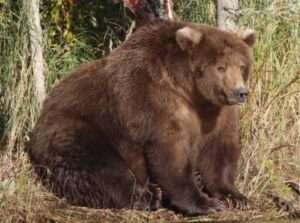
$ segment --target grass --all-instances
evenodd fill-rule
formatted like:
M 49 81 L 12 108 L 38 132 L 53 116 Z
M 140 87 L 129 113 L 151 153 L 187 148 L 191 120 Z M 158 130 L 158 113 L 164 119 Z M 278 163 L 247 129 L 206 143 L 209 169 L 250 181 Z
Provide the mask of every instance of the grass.
M 300 81 L 300 66 L 299 62 L 300 58 L 299 48 L 300 38 L 300 8 L 290 1 L 273 1 L 261 10 L 250 10 L 257 7 L 245 0 L 242 23 L 251 27 L 255 27 L 258 32 L 258 40 L 255 47 L 255 63 L 256 67 L 250 82 L 251 96 L 249 103 L 245 106 L 242 121 L 243 125 L 242 129 L 244 150 L 242 166 L 247 167 L 240 174 L 240 187 L 250 196 L 255 196 L 259 199 L 265 191 L 271 190 L 282 195 L 288 195 L 289 189 L 285 187 L 284 181 L 289 180 L 300 181 L 300 111 L 299 107 Z
M 237 183 L 242 192 L 251 198 L 256 205 L 255 209 L 245 212 L 236 211 L 223 213 L 216 216 L 203 217 L 202 220 L 208 220 L 272 218 L 284 215 L 276 210 L 273 203 L 267 195 L 271 193 L 292 201 L 297 206 L 299 201 L 285 184 L 285 181 L 290 180 L 300 183 L 300 49 L 300 2 L 290 0 L 276 0 L 270 1 L 255 0 L 251 1 L 241 0 L 242 16 L 240 22 L 240 26 L 251 27 L 257 31 L 257 41 L 255 47 L 255 68 L 249 84 L 251 91 L 251 96 L 248 102 L 243 108 L 241 123 L 243 150 L 238 179 Z M 28 38 L 25 23 L 25 19 L 20 6 L 9 1 L 0 1 L 0 135 L 2 139 L 0 145 L 0 222 L 57 222 L 61 223 L 72 222 L 153 222 L 182 221 L 182 217 L 165 210 L 159 212 L 151 213 L 123 210 L 96 210 L 69 206 L 64 200 L 59 200 L 45 190 L 34 178 L 24 147 L 25 143 L 38 115 L 33 91 L 30 61 L 30 54 L 28 50 Z M 95 50 L 78 34 L 71 43 L 62 45 L 52 45 L 45 41 L 44 48 L 47 71 L 47 88 L 49 89 L 67 73 L 75 68 L 80 64 L 96 58 Z M 191 21 L 215 24 L 212 1 L 186 1 L 178 0 L 177 5 L 178 15 L 183 19 Z M 184 219 L 193 223 L 196 219 Z

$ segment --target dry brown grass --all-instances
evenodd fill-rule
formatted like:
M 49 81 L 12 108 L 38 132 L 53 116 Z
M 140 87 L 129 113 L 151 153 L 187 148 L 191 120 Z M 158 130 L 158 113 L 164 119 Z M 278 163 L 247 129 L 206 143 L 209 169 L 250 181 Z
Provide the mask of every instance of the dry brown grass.
M 0 172 L 1 179 L 0 188 L 1 192 L 0 199 L 0 222 L 7 223 L 17 222 L 44 223 L 48 222 L 65 223 L 87 223 L 106 222 L 110 223 L 115 222 L 137 222 L 154 222 L 182 222 L 213 221 L 237 220 L 270 219 L 281 217 L 286 217 L 288 213 L 281 213 L 274 210 L 274 206 L 271 202 L 265 203 L 261 202 L 250 210 L 246 211 L 241 211 L 233 210 L 208 216 L 189 218 L 185 218 L 181 215 L 176 215 L 174 212 L 163 209 L 153 212 L 129 210 L 109 210 L 111 209 L 101 210 L 71 206 L 65 201 L 57 198 L 52 194 L 46 191 L 35 179 L 32 173 L 30 164 L 26 156 L 21 156 L 9 165 L 4 164 L 11 161 L 8 156 L 2 157 L 0 165 L 3 167 Z

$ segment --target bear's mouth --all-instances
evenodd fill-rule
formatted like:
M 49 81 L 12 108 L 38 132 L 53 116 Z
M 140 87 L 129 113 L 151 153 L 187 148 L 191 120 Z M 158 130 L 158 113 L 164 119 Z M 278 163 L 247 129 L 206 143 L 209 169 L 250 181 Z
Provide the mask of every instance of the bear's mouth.
M 220 95 L 221 97 L 222 104 L 229 105 L 243 105 L 245 102 L 245 100 L 241 100 L 241 99 L 237 97 L 232 94 L 226 94 L 225 90 L 224 92 L 223 90 Z

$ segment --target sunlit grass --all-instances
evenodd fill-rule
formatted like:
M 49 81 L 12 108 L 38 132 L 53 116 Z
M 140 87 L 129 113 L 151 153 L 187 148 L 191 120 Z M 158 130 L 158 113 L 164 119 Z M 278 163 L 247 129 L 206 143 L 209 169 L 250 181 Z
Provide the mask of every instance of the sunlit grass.
M 241 22 L 242 25 L 252 27 L 258 32 L 258 40 L 255 46 L 255 69 L 250 82 L 251 96 L 250 100 L 244 110 L 244 115 L 242 121 L 242 129 L 243 135 L 242 139 L 244 147 L 243 160 L 242 164 L 248 168 L 240 173 L 241 187 L 251 196 L 259 197 L 264 195 L 264 192 L 271 190 L 283 195 L 287 195 L 288 191 L 284 183 L 287 180 L 300 181 L 300 106 L 300 53 L 299 49 L 300 43 L 300 7 L 293 1 L 269 1 L 268 5 L 265 1 L 265 7 L 260 9 L 253 10 L 254 4 L 245 0 L 241 7 L 246 9 L 242 11 L 243 16 Z

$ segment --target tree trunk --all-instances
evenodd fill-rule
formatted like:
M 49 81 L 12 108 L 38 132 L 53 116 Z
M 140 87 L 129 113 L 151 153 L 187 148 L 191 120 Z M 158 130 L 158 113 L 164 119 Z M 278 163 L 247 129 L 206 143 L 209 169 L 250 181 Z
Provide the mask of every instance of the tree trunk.
M 217 9 L 217 24 L 220 29 L 224 30 L 233 31 L 237 31 L 238 27 L 237 26 L 237 22 L 239 18 L 239 0 L 215 0 L 216 5 Z
M 24 3 L 25 3 L 29 33 L 30 40 L 31 60 L 34 82 L 35 92 L 38 104 L 39 109 L 40 109 L 45 98 L 46 94 L 45 86 L 44 67 L 43 53 L 42 42 L 42 31 L 40 23 L 39 4 L 39 0 L 25 0 Z
M 161 17 L 166 18 L 164 19 L 175 20 L 175 14 L 173 8 L 174 5 L 173 0 L 160 0 L 160 5 L 162 6 L 161 9 L 162 7 L 161 13 Z
M 137 26 L 140 26 L 152 21 L 158 18 L 163 19 L 167 19 L 171 20 L 175 19 L 175 15 L 173 9 L 173 0 L 123 0 L 125 7 L 129 8 L 135 15 L 136 19 Z

